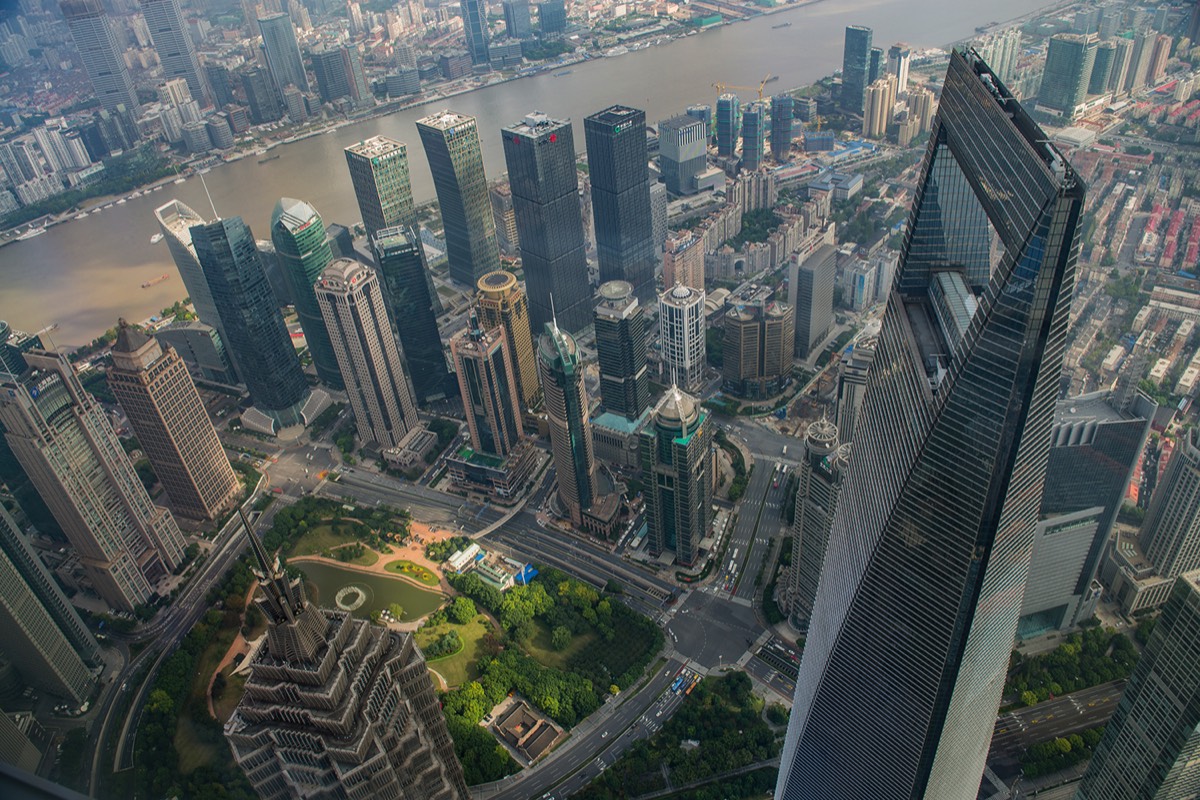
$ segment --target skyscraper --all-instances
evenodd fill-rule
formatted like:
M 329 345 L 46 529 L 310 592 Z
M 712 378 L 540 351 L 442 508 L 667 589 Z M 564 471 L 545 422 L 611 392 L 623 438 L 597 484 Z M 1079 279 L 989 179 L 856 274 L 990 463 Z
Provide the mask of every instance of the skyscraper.
M 460 7 L 463 20 L 464 36 L 467 50 L 473 64 L 478 66 L 490 64 L 490 58 L 488 40 L 488 32 L 487 9 L 485 0 L 461 0 Z
M 153 504 L 119 441 L 103 407 L 83 387 L 66 359 L 51 351 L 31 350 L 24 355 L 30 368 L 23 376 L 0 376 L 0 418 L 8 444 L 77 553 L 96 592 L 113 608 L 129 611 L 153 599 L 159 582 L 183 561 L 184 541 L 172 513 Z
M 211 95 L 194 49 L 178 0 L 140 0 L 146 24 L 162 65 L 164 79 L 181 78 L 186 80 L 193 99 L 197 100 L 203 106 L 211 104 Z
M 233 355 L 254 407 L 251 419 L 259 419 L 270 430 L 306 422 L 304 411 L 311 393 L 257 251 L 252 232 L 239 216 L 193 226 L 190 231 L 196 255 L 225 328 L 225 346 Z
M 277 120 L 283 115 L 284 109 L 280 102 L 278 95 L 272 84 L 272 80 L 268 72 L 260 68 L 255 67 L 241 71 L 241 83 L 250 107 L 250 118 L 256 124 L 262 124 Z
M 1049 41 L 1046 62 L 1038 94 L 1037 107 L 1070 119 L 1074 117 L 1076 109 L 1086 97 L 1097 50 L 1097 37 L 1074 34 L 1055 34 Z
M 217 331 L 218 353 L 225 368 L 236 376 L 237 370 L 234 355 L 226 347 L 224 325 L 215 303 L 203 270 L 197 258 L 191 235 L 191 227 L 206 222 L 199 214 L 179 200 L 173 200 L 155 209 L 155 215 L 161 232 L 187 291 L 198 318 Z
M 348 98 L 356 105 L 362 105 L 373 99 L 363 69 L 360 53 L 353 44 L 337 46 L 324 46 L 313 50 L 310 55 L 314 74 L 317 80 L 319 95 L 324 102 L 332 103 L 342 98 Z
M 791 374 L 795 343 L 795 311 L 790 305 L 773 300 L 773 289 L 752 284 L 740 288 L 726 299 L 722 370 L 724 390 L 739 397 L 748 398 L 767 398 L 784 389 L 784 382 Z
M 887 58 L 887 72 L 896 78 L 897 86 L 897 93 L 902 96 L 907 92 L 909 72 L 911 60 L 911 50 L 906 43 L 896 43 L 889 48 Z
M 1138 392 L 1127 410 L 1121 410 L 1114 393 L 1097 392 L 1058 400 L 1040 512 L 1018 627 L 1018 636 L 1025 640 L 1055 629 L 1071 627 L 1090 618 L 1100 591 L 1094 579 L 1136 464 L 1142 453 L 1157 406 L 1146 396 Z
M 594 319 L 595 342 L 599 365 L 601 397 L 606 411 L 623 416 L 630 421 L 638 419 L 649 404 L 649 381 L 646 357 L 646 325 L 643 308 L 633 294 L 632 286 L 625 281 L 612 281 L 602 284 L 599 291 L 600 301 L 595 308 Z
M 518 392 L 522 402 L 528 410 L 540 407 L 542 395 L 532 337 L 530 314 L 525 293 L 513 274 L 501 269 L 481 277 L 477 284 L 478 292 L 477 301 L 480 323 L 485 330 L 499 329 L 503 331 L 516 372 Z
M 531 36 L 532 29 L 530 7 L 529 0 L 503 0 L 502 5 L 507 35 L 512 38 L 519 39 L 525 39 Z
M 884 74 L 886 67 L 886 61 L 884 51 L 879 47 L 872 47 L 869 54 L 868 80 L 868 85 L 879 79 Z
M 660 339 L 662 348 L 662 363 L 667 372 L 662 378 L 683 387 L 686 391 L 699 391 L 702 387 L 706 356 L 705 296 L 704 290 L 682 285 L 677 285 L 661 293 L 659 300 Z
M 684 285 L 701 291 L 704 287 L 704 248 L 703 239 L 694 233 L 688 231 L 669 236 L 664 246 L 662 275 L 664 286 Z
M 845 113 L 862 115 L 865 91 L 870 82 L 869 77 L 873 33 L 871 28 L 856 25 L 846 27 L 845 31 L 840 106 Z
M 359 438 L 363 443 L 376 442 L 383 449 L 395 447 L 408 431 L 419 425 L 413 393 L 404 371 L 400 349 L 388 315 L 383 287 L 376 272 L 353 260 L 340 258 L 327 266 L 318 278 L 314 289 L 316 301 L 324 319 L 354 417 Z
M 416 226 L 416 220 L 406 147 L 404 143 L 382 136 L 375 136 L 346 148 L 345 154 L 356 199 L 368 240 L 372 240 L 380 230 L 395 226 Z
M 891 124 L 895 93 L 895 77 L 890 75 L 876 81 L 867 87 L 864 103 L 862 133 L 865 138 L 880 139 L 885 137 Z
M 795 100 L 790 94 L 780 94 L 772 97 L 770 106 L 771 124 L 771 132 L 770 143 L 772 157 L 776 162 L 783 163 L 788 160 L 793 136 L 793 125 L 795 114 Z
M 848 470 L 840 493 L 800 674 L 775 797 L 964 800 L 976 796 L 1002 693 L 1039 510 L 1073 285 L 1084 190 L 1068 163 L 974 52 L 953 52 L 875 355 Z M 950 236 L 957 212 L 972 205 L 982 209 L 1001 241 L 998 263 L 985 292 L 975 296 L 957 265 L 970 263 L 982 243 L 969 236 Z
M 385 288 L 390 313 L 400 340 L 418 402 L 423 403 L 445 397 L 448 377 L 442 343 L 437 324 L 437 316 L 442 311 L 426 264 L 424 249 L 416 232 L 412 228 L 394 227 L 380 230 L 373 241 L 377 267 Z
M 8 511 L 0 504 L 0 653 L 13 664 L 26 684 L 38 687 L 79 704 L 88 699 L 96 681 L 86 664 L 100 662 L 100 648 L 91 633 L 44 566 Z
M 396 800 L 468 800 L 467 786 L 423 657 L 411 634 L 380 627 L 342 610 L 319 609 L 306 599 L 302 580 L 288 577 L 277 559 L 270 559 L 243 515 L 258 565 L 257 573 L 262 593 L 254 602 L 267 620 L 267 643 L 253 656 L 244 694 L 223 731 L 235 758 L 259 796 L 273 798 L 315 793 L 333 796 L 366 796 Z
M 804 260 L 797 263 L 789 279 L 789 303 L 795 307 L 795 357 L 808 358 L 814 348 L 823 341 L 833 323 L 833 293 L 836 276 L 837 251 L 832 245 L 823 245 Z
M 556 120 L 534 111 L 522 121 L 501 131 L 529 303 L 531 330 L 542 330 L 552 316 L 552 304 L 560 325 L 569 332 L 579 331 L 589 323 L 591 290 L 587 275 L 586 249 L 578 195 L 578 179 L 572 129 L 570 121 Z
M 123 49 L 100 0 L 62 0 L 60 6 L 83 62 L 84 70 L 92 84 L 97 99 L 105 110 L 115 114 L 122 110 L 132 112 L 140 107 L 123 56 Z
M 517 391 L 516 368 L 510 356 L 503 331 L 497 328 L 487 332 L 481 325 L 477 311 L 471 309 L 467 327 L 452 338 L 450 347 L 471 439 L 472 446 L 476 451 L 502 458 L 509 456 L 520 439 L 522 431 L 519 395 Z
M 1200 781 L 1200 638 L 1195 634 L 1200 628 L 1200 572 L 1189 572 L 1175 579 L 1166 605 L 1137 664 L 1075 796 L 1075 800 L 1184 800 L 1195 797 Z
M 633 285 L 635 296 L 643 303 L 653 301 L 656 257 L 651 211 L 644 111 L 617 105 L 585 117 L 584 126 L 591 184 L 600 281 L 625 280 Z
M 499 253 L 475 118 L 448 111 L 443 111 L 417 120 L 417 127 L 431 170 L 444 226 L 450 277 L 468 287 L 474 286 L 479 277 L 499 267 Z
M 701 120 L 689 115 L 679 115 L 660 122 L 658 126 L 661 170 L 667 189 L 672 193 L 678 195 L 694 194 L 697 190 L 695 179 L 698 174 L 704 171 L 706 164 L 707 133 L 705 123 Z
M 718 156 L 728 157 L 734 155 L 741 132 L 741 119 L 740 100 L 736 94 L 726 93 L 718 97 L 716 105 L 716 135 Z
M 574 526 L 582 525 L 584 511 L 590 509 L 596 496 L 593 449 L 589 417 L 589 407 L 581 362 L 575 338 L 552 322 L 546 326 L 538 345 L 539 376 L 542 384 L 554 465 L 557 473 L 557 495 Z
M 561 34 L 565 32 L 567 24 L 567 13 L 565 0 L 543 0 L 538 6 L 539 27 L 543 35 Z
M 338 365 L 313 288 L 320 275 L 332 260 L 333 256 L 325 225 L 316 210 L 306 202 L 284 197 L 277 202 L 271 218 L 271 238 L 291 295 L 306 342 L 319 378 L 325 385 L 337 390 L 344 388 Z
M 747 106 L 742 117 L 742 164 L 745 169 L 750 171 L 757 170 L 762 164 L 765 158 L 765 138 L 767 123 L 767 116 L 766 107 L 760 102 L 754 102 Z
M 792 532 L 793 546 L 791 563 L 789 621 L 793 628 L 799 631 L 807 631 L 817 593 L 817 587 L 829 542 L 829 536 L 842 480 L 849 463 L 849 445 L 839 445 L 838 428 L 826 418 L 811 423 L 806 432 L 799 466 L 796 471 L 797 484 Z
M 293 85 L 303 92 L 308 92 L 310 88 L 300 51 L 292 18 L 287 13 L 273 13 L 257 20 L 262 39 L 268 69 L 277 88 L 281 92 L 289 85 Z
M 1103 94 L 1109 91 L 1116 60 L 1117 46 L 1113 41 L 1104 41 L 1097 45 L 1096 53 L 1087 88 L 1087 94 Z
M 639 454 L 646 487 L 644 494 L 649 552 L 656 557 L 669 550 L 675 552 L 675 561 L 682 566 L 694 566 L 699 555 L 699 544 L 706 535 L 711 514 L 713 478 L 712 474 L 711 425 L 707 412 L 701 408 L 699 402 L 673 385 L 655 407 L 650 424 L 641 431 L 639 442 Z
M 195 520 L 213 520 L 231 508 L 238 498 L 241 488 L 182 358 L 169 346 L 164 349 L 157 340 L 131 328 L 122 318 L 119 322 L 117 337 L 111 349 L 113 363 L 108 372 L 108 385 L 127 417 L 140 445 L 164 488 L 169 506 L 176 514 Z

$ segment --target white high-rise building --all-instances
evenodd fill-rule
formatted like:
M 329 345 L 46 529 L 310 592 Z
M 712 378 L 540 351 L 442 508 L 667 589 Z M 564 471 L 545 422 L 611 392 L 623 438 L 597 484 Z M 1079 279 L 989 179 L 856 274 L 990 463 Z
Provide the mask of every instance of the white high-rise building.
M 705 291 L 684 285 L 677 285 L 661 293 L 659 298 L 660 332 L 663 365 L 665 372 L 663 378 L 689 391 L 698 391 L 702 386 L 706 356 L 705 321 Z

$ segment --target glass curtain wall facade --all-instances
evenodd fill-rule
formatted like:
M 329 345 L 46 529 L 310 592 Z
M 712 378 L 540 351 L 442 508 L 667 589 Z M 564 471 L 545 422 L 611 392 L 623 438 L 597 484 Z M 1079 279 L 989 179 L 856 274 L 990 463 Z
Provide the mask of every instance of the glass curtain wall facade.
M 1074 280 L 1084 188 L 1069 165 L 975 53 L 954 51 L 901 254 L 899 271 L 884 316 L 860 418 L 855 427 L 854 453 L 839 497 L 800 672 L 775 797 L 829 800 L 970 800 L 978 791 L 1008 666 L 1039 511 Z M 967 288 L 966 265 L 986 243 L 956 235 L 952 211 L 970 205 L 980 206 L 1001 244 L 996 271 L 977 294 Z M 935 175 L 958 175 L 955 193 L 941 192 L 933 205 L 927 192 Z
M 570 333 L 580 331 L 590 323 L 591 299 L 584 233 L 579 201 L 576 156 L 571 123 L 534 112 L 519 123 L 505 128 L 501 132 L 511 191 L 513 207 L 526 284 L 532 330 L 539 331 L 552 319 L 552 305 L 559 325 Z

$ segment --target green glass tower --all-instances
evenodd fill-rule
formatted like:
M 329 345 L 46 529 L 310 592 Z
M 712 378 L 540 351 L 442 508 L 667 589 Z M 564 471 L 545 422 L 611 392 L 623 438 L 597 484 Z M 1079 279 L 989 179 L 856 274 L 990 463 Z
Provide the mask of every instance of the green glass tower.
M 475 118 L 449 111 L 441 111 L 417 121 L 417 128 L 429 162 L 443 221 L 450 277 L 467 287 L 474 287 L 480 277 L 499 268 L 499 251 L 477 127 Z
M 591 508 L 596 496 L 592 435 L 589 419 L 589 405 L 578 348 L 574 338 L 552 322 L 547 324 L 538 344 L 539 375 L 542 383 L 554 465 L 557 472 L 559 499 L 576 527 L 582 523 L 583 513 Z
M 345 387 L 314 290 L 314 284 L 332 260 L 332 252 L 324 223 L 315 209 L 306 202 L 290 198 L 281 198 L 277 203 L 271 219 L 271 238 L 291 291 L 298 317 L 319 378 L 327 386 L 339 390 Z

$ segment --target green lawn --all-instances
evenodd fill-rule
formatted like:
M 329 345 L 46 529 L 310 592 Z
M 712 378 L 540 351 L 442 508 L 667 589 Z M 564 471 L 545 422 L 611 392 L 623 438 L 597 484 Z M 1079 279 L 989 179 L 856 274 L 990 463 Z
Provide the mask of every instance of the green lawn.
M 485 634 L 491 630 L 491 625 L 486 615 L 480 614 L 471 622 L 462 626 L 449 623 L 437 626 L 424 626 L 416 633 L 417 645 L 424 648 L 452 629 L 457 631 L 464 644 L 463 648 L 455 654 L 429 662 L 429 666 L 443 676 L 451 689 L 479 677 L 475 666 L 482 653 L 481 642 Z
M 223 724 L 229 719 L 243 694 L 246 678 L 244 674 L 232 675 L 234 667 L 231 662 L 221 673 L 225 675 L 227 683 L 220 699 L 214 699 L 214 709 L 217 716 L 217 720 Z
M 358 541 L 358 537 L 352 532 L 353 526 L 362 526 L 360 522 L 353 520 L 343 520 L 324 522 L 312 528 L 297 540 L 288 553 L 289 556 L 320 555 L 327 551 L 342 545 Z M 336 533 L 332 527 L 336 524 L 341 528 L 342 533 Z
M 186 715 L 181 714 L 178 719 L 174 740 L 174 744 L 179 760 L 179 770 L 181 774 L 189 774 L 198 768 L 212 763 L 219 753 L 215 746 L 206 744 L 199 740 L 192 722 Z
M 389 562 L 385 566 L 386 571 L 411 578 L 429 586 L 439 586 L 439 578 L 428 569 L 411 561 L 401 559 Z
M 379 560 L 380 556 L 376 551 L 364 545 L 364 550 L 362 554 L 342 563 L 367 567 L 374 565 Z M 337 555 L 336 550 L 341 548 L 334 548 L 334 558 L 339 561 L 341 560 Z
M 573 637 L 566 649 L 560 651 L 554 650 L 551 644 L 551 631 L 543 621 L 535 619 L 534 623 L 538 631 L 533 639 L 522 646 L 528 655 L 546 667 L 559 670 L 568 670 L 568 660 L 596 639 L 596 634 L 590 631 L 582 635 Z

